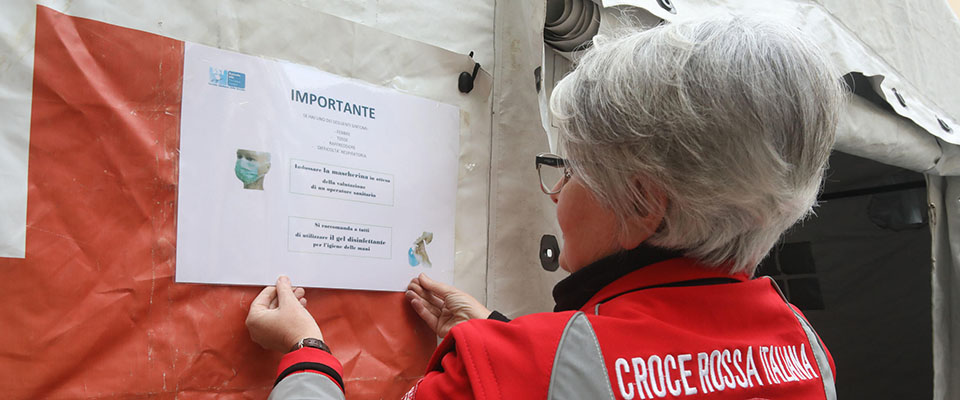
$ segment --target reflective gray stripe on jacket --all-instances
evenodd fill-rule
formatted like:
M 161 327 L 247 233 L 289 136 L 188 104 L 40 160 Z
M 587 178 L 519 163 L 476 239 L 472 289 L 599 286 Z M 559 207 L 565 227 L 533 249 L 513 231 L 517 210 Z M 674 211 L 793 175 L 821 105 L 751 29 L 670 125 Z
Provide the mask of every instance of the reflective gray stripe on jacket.
M 825 397 L 828 400 L 837 400 L 834 376 L 823 345 L 815 331 L 809 323 L 796 311 L 790 305 L 786 297 L 781 290 L 775 280 L 768 276 L 766 277 L 776 290 L 780 296 L 791 310 L 805 332 L 810 348 L 813 353 L 816 362 L 821 373 L 821 379 L 824 385 Z
M 574 399 L 615 399 L 597 337 L 586 315 L 582 312 L 576 312 L 568 322 L 562 334 L 556 353 L 551 374 L 547 398 L 549 400 Z
M 341 400 L 345 399 L 344 395 L 338 385 L 325 375 L 308 372 L 298 373 L 287 376 L 276 385 L 270 394 L 268 400 L 296 400 L 303 399 L 332 400 L 334 399 Z

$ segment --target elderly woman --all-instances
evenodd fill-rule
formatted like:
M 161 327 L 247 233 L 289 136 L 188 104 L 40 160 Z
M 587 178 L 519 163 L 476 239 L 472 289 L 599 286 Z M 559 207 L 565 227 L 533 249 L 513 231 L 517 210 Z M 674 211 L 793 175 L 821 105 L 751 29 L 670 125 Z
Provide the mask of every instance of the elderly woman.
M 553 169 L 558 179 L 544 182 L 543 189 L 557 205 L 557 217 L 564 239 L 559 264 L 571 274 L 554 288 L 555 312 L 529 315 L 512 320 L 491 312 L 465 293 L 421 275 L 411 282 L 407 294 L 412 306 L 443 338 L 424 377 L 405 397 L 412 399 L 495 398 L 647 399 L 652 398 L 775 399 L 835 399 L 832 358 L 802 314 L 785 301 L 771 278 L 751 278 L 756 267 L 786 229 L 812 211 L 832 144 L 844 90 L 821 52 L 793 28 L 741 18 L 674 23 L 609 39 L 597 38 L 575 68 L 553 91 L 552 110 L 561 123 L 560 147 L 566 158 L 540 154 L 536 165 L 545 179 Z M 272 398 L 342 398 L 340 367 L 321 342 L 321 332 L 284 277 L 275 286 L 266 288 L 251 307 L 247 323 L 254 340 L 266 347 L 293 351 L 285 357 Z

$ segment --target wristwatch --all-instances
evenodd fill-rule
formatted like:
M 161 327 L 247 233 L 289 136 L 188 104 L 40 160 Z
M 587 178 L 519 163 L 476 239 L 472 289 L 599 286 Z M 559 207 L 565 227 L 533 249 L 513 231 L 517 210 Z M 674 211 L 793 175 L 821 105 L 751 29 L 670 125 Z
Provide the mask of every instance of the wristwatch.
M 332 354 L 330 349 L 322 340 L 314 338 L 302 338 L 291 348 L 290 353 L 304 347 L 309 347 L 319 349 L 331 354 Z

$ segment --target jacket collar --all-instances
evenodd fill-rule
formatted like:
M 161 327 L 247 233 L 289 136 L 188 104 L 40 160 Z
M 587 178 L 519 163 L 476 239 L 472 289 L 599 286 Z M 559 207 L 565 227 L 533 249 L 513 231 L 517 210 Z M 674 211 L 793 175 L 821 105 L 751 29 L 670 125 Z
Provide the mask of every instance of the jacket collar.
M 595 304 L 604 300 L 641 287 L 654 286 L 691 280 L 715 278 L 731 278 L 742 281 L 750 279 L 747 274 L 730 275 L 721 269 L 704 265 L 691 258 L 685 258 L 680 252 L 644 245 L 634 249 L 617 253 L 597 261 L 579 270 L 557 283 L 553 290 L 553 296 L 556 302 L 555 311 L 562 311 L 593 308 Z

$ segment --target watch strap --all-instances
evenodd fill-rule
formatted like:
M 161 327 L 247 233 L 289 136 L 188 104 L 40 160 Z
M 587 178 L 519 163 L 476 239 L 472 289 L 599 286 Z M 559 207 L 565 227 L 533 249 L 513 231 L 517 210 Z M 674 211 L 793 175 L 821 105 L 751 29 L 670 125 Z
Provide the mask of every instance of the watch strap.
M 309 347 L 318 349 L 326 352 L 332 354 L 330 349 L 322 340 L 315 338 L 303 338 L 292 347 L 290 351 L 295 351 L 300 349 L 304 347 Z

